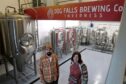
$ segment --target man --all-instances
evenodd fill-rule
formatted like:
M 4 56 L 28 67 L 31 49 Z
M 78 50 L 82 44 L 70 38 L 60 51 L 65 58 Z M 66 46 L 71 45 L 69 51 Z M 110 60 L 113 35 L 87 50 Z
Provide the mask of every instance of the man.
M 45 49 L 45 55 L 40 58 L 40 78 L 42 83 L 45 84 L 58 84 L 59 72 L 58 59 L 57 55 L 53 53 L 52 47 L 51 44 L 46 44 Z

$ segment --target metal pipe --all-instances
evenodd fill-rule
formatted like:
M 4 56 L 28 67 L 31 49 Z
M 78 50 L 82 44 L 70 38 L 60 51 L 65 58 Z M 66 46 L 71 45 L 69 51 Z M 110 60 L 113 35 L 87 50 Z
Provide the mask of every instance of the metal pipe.
M 38 0 L 37 1 L 37 8 L 38 6 L 38 2 L 39 4 Z
M 19 12 L 20 15 L 21 11 L 20 0 L 18 0 Z
M 36 38 L 36 42 L 37 49 L 38 51 L 39 41 L 38 28 L 38 20 L 36 20 L 36 25 L 37 23 L 36 27 L 37 25 L 36 29 L 37 27 L 36 33 L 36 37 L 35 35 Z
M 37 75 L 37 71 L 36 60 L 36 50 L 33 54 L 34 63 L 34 67 L 35 75 Z
M 23 11 L 23 6 L 27 5 L 28 4 L 32 4 L 32 2 L 30 3 L 21 4 L 20 15 Z
M 21 4 L 21 10 L 24 5 L 32 4 L 32 2 L 29 3 Z M 40 3 L 42 4 L 46 6 L 46 4 L 44 3 Z
M 66 0 L 62 1 L 59 1 L 55 3 L 59 3 L 71 1 L 76 1 L 74 0 Z
M 16 13 L 17 12 L 15 7 L 9 6 L 8 5 L 5 9 L 5 13 L 6 15 L 9 11 L 9 8 L 14 9 L 14 13 Z
M 34 4 L 31 2 L 29 3 L 21 4 L 21 9 L 19 10 L 23 11 L 23 6 L 30 4 Z M 40 3 L 45 6 L 47 5 L 45 3 Z
M 13 27 L 12 27 L 14 32 L 13 33 L 14 39 L 14 43 L 16 50 L 16 56 L 20 55 L 19 54 L 19 52 L 18 48 L 19 50 L 17 43 L 17 39 L 16 32 L 15 23 L 13 21 Z
M 24 5 L 32 4 L 32 2 L 29 3 L 21 4 L 21 8 L 22 10 Z
M 17 76 L 18 78 L 17 69 L 16 60 L 14 56 L 13 60 L 14 64 L 13 68 L 14 66 L 14 77 L 16 84 L 18 84 L 18 81 Z

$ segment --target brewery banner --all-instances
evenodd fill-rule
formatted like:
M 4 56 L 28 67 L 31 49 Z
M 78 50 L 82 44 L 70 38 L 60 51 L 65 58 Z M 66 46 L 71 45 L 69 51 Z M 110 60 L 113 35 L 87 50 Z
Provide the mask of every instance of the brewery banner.
M 124 4 L 124 0 L 105 0 L 101 1 L 87 2 L 80 3 L 76 3 L 63 5 L 56 6 L 44 7 L 33 8 L 29 8 L 24 10 L 24 13 L 30 15 L 33 19 L 42 20 L 86 20 L 103 21 L 120 21 L 123 9 Z

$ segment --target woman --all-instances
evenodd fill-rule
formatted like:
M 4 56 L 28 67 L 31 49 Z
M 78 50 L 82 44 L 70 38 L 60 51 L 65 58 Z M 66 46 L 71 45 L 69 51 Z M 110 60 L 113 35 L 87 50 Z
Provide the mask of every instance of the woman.
M 84 64 L 81 58 L 81 56 L 80 52 L 76 51 L 77 52 L 74 52 L 71 58 L 71 62 L 72 60 L 70 67 L 70 71 L 69 80 L 69 84 L 87 84 L 88 80 L 88 74 L 86 65 Z

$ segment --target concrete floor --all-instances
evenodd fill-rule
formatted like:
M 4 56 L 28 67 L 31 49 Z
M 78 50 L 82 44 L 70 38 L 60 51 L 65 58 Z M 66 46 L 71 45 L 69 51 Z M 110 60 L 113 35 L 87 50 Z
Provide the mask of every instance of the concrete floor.
M 81 53 L 82 57 L 82 60 L 83 58 L 85 64 L 87 65 L 89 78 L 88 84 L 105 84 L 105 82 L 109 68 L 110 63 L 112 55 L 110 54 L 108 54 L 104 53 L 91 50 L 87 49 Z M 68 61 L 61 66 L 60 67 L 60 73 L 59 84 L 68 84 L 69 71 L 70 61 Z M 1 82 L 1 81 L 0 79 L 0 84 L 2 83 L 3 84 L 15 84 L 14 80 L 12 80 L 9 76 L 9 78 L 5 76 L 4 75 L 2 80 L 5 82 Z M 59 59 L 59 64 L 60 64 L 64 61 L 70 58 L 72 53 L 68 54 L 67 56 L 65 55 L 62 56 L 64 57 Z M 25 83 L 24 81 L 20 81 L 20 84 L 27 84 L 33 80 L 35 78 L 31 79 L 28 81 L 25 80 Z M 80 52 L 82 50 L 86 47 L 80 46 L 79 49 Z M 34 83 L 35 84 L 41 84 L 40 80 L 39 80 Z M 41 55 L 41 53 L 39 53 L 37 59 L 41 58 L 40 57 L 39 55 Z M 38 75 L 36 76 L 39 76 L 39 72 Z

